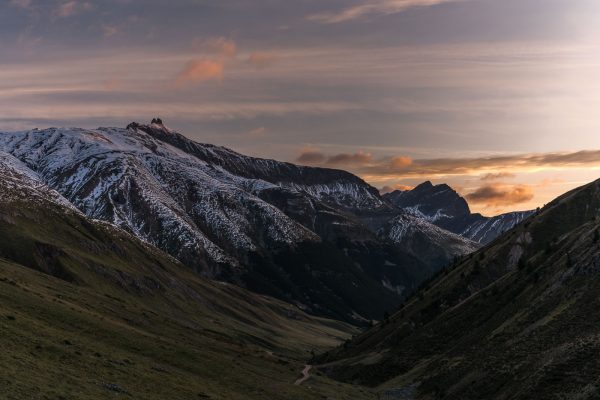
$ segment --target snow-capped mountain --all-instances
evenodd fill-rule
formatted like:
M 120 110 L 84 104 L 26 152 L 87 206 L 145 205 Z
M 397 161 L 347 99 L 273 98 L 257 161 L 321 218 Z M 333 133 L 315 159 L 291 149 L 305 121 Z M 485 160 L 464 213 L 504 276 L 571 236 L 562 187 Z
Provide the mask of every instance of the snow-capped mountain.
M 382 196 L 396 206 L 413 215 L 428 221 L 444 229 L 479 243 L 487 244 L 504 232 L 510 229 L 534 213 L 533 211 L 512 212 L 492 217 L 485 217 L 478 213 L 471 213 L 467 201 L 449 186 L 445 184 L 435 185 L 428 181 L 411 190 L 405 191 L 395 191 Z
M 436 269 L 437 264 L 377 233 L 380 224 L 402 212 L 381 199 L 378 191 L 357 177 L 344 171 L 309 167 L 245 156 L 223 147 L 194 142 L 158 123 L 147 125 L 132 123 L 126 128 L 101 128 L 97 129 L 63 128 L 0 133 L 0 150 L 4 155 L 0 163 L 24 175 L 22 185 L 41 187 L 59 201 L 91 218 L 109 222 L 162 249 L 202 275 L 231 282 L 293 302 L 303 309 L 348 320 L 360 318 L 380 318 L 379 311 L 401 302 L 398 287 L 413 289 Z

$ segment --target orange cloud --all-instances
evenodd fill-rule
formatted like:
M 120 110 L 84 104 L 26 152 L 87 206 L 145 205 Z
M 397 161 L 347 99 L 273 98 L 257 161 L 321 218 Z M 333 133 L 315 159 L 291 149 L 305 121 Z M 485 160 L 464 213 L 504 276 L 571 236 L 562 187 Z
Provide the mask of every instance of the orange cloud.
M 407 157 L 401 157 L 383 158 L 376 161 L 359 169 L 355 169 L 354 172 L 375 177 L 414 178 L 419 177 L 429 179 L 433 177 L 485 174 L 480 179 L 489 181 L 510 178 L 513 173 L 520 172 L 530 172 L 544 170 L 560 170 L 585 167 L 592 168 L 600 168 L 600 149 L 565 153 L 544 153 L 472 158 L 417 159 L 412 161 Z
M 467 201 L 477 204 L 484 204 L 488 207 L 494 207 L 509 206 L 527 202 L 533 199 L 534 195 L 532 187 L 528 185 L 508 185 L 499 183 L 501 184 L 493 184 L 485 185 L 476 189 L 475 191 L 466 195 Z
M 397 156 L 392 158 L 390 163 L 393 169 L 394 168 L 405 168 L 411 165 L 412 165 L 413 161 L 410 157 L 401 156 Z
M 222 60 L 202 59 L 202 60 L 191 61 L 187 65 L 178 75 L 175 82 L 176 86 L 182 86 L 188 83 L 193 83 L 195 84 L 207 81 L 222 81 L 224 77 L 224 64 Z
M 276 60 L 276 56 L 272 54 L 268 53 L 259 52 L 255 52 L 250 55 L 247 62 L 253 66 L 258 69 L 263 69 L 273 64 Z

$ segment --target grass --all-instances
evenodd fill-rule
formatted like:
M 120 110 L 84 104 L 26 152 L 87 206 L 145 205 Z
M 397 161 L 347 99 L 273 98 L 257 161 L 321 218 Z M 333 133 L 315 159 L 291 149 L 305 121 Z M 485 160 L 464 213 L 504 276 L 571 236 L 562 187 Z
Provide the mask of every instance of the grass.
M 113 397 L 149 399 L 313 399 L 336 398 L 370 399 L 375 397 L 370 390 L 334 381 L 315 371 L 301 387 L 293 384 L 313 352 L 320 352 L 332 347 L 356 332 L 356 328 L 340 322 L 309 316 L 291 305 L 229 285 L 206 281 L 161 252 L 105 224 L 91 223 L 77 214 L 69 214 L 48 204 L 30 204 L 19 201 L 0 205 L 0 388 L 5 399 L 104 399 Z

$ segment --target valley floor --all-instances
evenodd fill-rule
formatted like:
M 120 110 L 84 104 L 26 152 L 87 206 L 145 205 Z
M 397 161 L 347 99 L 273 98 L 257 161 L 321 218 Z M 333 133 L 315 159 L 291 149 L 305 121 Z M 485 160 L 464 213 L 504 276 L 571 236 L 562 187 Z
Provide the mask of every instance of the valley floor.
M 314 371 L 300 386 L 293 383 L 300 378 L 310 350 L 319 351 L 335 345 L 349 327 L 324 319 L 322 324 L 290 336 L 288 344 L 275 324 L 273 336 L 280 338 L 279 343 L 254 336 L 250 331 L 245 337 L 226 325 L 227 321 L 212 320 L 214 328 L 195 326 L 194 322 L 179 319 L 177 312 L 169 314 L 150 306 L 152 302 L 111 292 L 104 293 L 77 286 L 15 264 L 0 260 L 0 389 L 2 399 L 67 399 L 88 400 L 114 397 L 152 399 L 374 399 L 374 394 L 369 390 L 333 381 Z

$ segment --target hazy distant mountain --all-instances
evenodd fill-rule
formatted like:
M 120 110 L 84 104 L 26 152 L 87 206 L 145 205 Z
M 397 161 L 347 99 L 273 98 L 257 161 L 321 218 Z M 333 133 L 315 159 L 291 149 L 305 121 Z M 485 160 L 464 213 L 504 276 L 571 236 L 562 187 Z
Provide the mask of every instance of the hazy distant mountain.
M 487 244 L 503 233 L 533 214 L 533 211 L 512 212 L 492 217 L 485 217 L 478 213 L 471 214 L 467 201 L 446 184 L 435 185 L 427 181 L 411 190 L 405 191 L 394 191 L 383 196 L 386 200 L 410 213 L 449 231 L 483 244 Z
M 447 398 L 452 399 L 543 399 L 557 398 L 572 399 L 594 399 L 600 396 L 597 371 L 600 367 L 600 320 L 598 294 L 600 290 L 600 180 L 574 190 L 556 199 L 528 220 L 502 235 L 490 245 L 467 257 L 440 275 L 387 320 L 321 359 L 321 363 L 336 361 L 328 367 L 331 374 L 343 380 L 387 387 L 390 394 L 409 393 L 413 399 Z
M 420 235 L 419 241 L 404 240 L 402 244 L 379 231 L 385 223 L 403 213 L 382 199 L 377 191 L 358 177 L 344 171 L 296 166 L 292 164 L 244 156 L 226 148 L 194 142 L 158 123 L 147 125 L 132 123 L 127 129 L 103 128 L 95 130 L 72 128 L 36 130 L 0 134 L 0 150 L 12 155 L 43 182 L 59 193 L 74 207 L 89 217 L 110 222 L 167 252 L 203 276 L 227 281 L 292 302 L 306 310 L 346 320 L 379 318 L 383 310 L 388 309 L 401 301 L 400 293 L 409 291 L 454 257 L 472 250 L 472 246 L 450 246 L 437 252 L 435 257 L 418 249 L 430 249 L 428 235 Z M 432 245 L 438 248 L 445 246 L 437 234 Z

